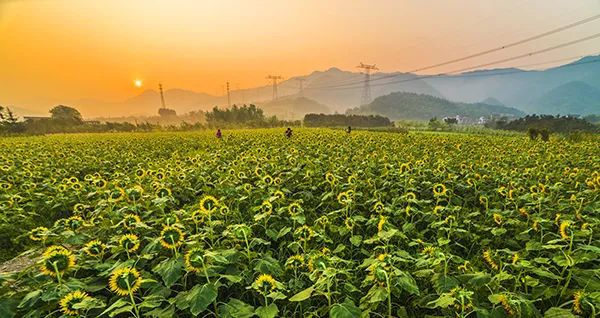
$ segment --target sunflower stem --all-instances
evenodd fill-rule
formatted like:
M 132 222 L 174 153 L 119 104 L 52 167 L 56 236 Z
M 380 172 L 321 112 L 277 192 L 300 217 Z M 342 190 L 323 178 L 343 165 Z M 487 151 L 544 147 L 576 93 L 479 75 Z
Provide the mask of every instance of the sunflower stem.
M 129 276 L 125 281 L 127 286 L 128 292 L 132 305 L 132 306 L 134 309 L 136 317 L 140 318 L 141 317 L 139 311 L 135 302 L 129 281 Z

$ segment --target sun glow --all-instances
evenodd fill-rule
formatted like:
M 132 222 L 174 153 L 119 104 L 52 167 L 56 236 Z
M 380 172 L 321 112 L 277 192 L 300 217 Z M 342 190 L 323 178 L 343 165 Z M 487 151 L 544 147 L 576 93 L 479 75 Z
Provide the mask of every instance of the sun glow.
M 143 83 L 143 81 L 139 79 L 135 79 L 137 80 L 134 80 L 134 85 L 137 87 L 142 87 Z

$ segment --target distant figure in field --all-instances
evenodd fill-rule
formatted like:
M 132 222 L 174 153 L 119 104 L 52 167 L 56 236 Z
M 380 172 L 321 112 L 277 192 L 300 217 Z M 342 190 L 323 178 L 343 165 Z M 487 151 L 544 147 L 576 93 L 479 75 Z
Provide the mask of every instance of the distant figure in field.
M 348 126 L 346 130 L 347 133 L 350 134 L 352 130 L 351 127 L 352 126 Z
M 292 133 L 293 133 L 291 128 L 288 127 L 285 132 L 285 135 L 287 138 L 291 138 L 292 137 Z
M 222 138 L 222 134 L 220 129 L 218 129 L 216 133 L 216 137 L 219 139 Z

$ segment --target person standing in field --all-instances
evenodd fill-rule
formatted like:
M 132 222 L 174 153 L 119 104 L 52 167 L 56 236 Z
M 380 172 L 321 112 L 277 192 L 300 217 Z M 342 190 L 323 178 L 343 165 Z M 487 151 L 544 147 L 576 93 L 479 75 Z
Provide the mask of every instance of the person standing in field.
M 216 137 L 219 139 L 221 139 L 222 135 L 221 131 L 219 128 L 216 133 Z
M 352 131 L 351 126 L 348 126 L 346 131 L 349 135 L 351 132 Z
M 285 135 L 287 138 L 291 138 L 292 136 L 292 129 L 288 127 L 286 131 L 285 130 Z

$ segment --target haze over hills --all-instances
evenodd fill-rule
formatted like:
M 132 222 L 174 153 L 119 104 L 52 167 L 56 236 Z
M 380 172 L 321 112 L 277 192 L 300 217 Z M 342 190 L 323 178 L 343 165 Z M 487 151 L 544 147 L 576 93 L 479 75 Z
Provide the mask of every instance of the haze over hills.
M 311 99 L 305 97 L 287 96 L 273 101 L 256 103 L 268 116 L 274 115 L 283 120 L 299 120 L 303 118 L 306 113 L 331 113 L 330 109 L 326 106 Z
M 366 115 L 380 115 L 385 116 L 393 120 L 428 120 L 435 117 L 439 119 L 446 117 L 452 117 L 458 115 L 462 117 L 468 117 L 472 122 L 477 120 L 481 117 L 497 116 L 518 117 L 525 115 L 523 112 L 514 108 L 498 105 L 492 105 L 480 103 L 475 103 L 471 104 L 467 103 L 453 102 L 437 97 L 421 94 L 401 92 L 397 92 L 387 95 L 378 97 L 370 104 L 349 110 L 347 114 Z
M 575 62 L 541 71 L 529 71 L 511 68 L 474 71 L 452 76 L 431 77 L 399 72 L 393 73 L 378 72 L 371 75 L 372 83 L 371 94 L 373 99 L 396 92 L 407 92 L 444 98 L 454 102 L 473 103 L 513 107 L 526 113 L 573 114 L 584 115 L 600 113 L 600 56 L 588 56 Z M 310 109 L 317 109 L 323 112 L 344 112 L 359 105 L 363 88 L 364 73 L 347 71 L 333 67 L 323 71 L 315 71 L 307 75 L 291 77 L 280 82 L 278 88 L 280 98 L 300 97 L 300 84 L 298 79 L 304 79 L 304 97 L 315 102 L 311 107 L 305 103 L 269 103 L 272 99 L 272 87 L 268 85 L 252 88 L 232 90 L 230 94 L 232 102 L 239 105 L 252 103 L 272 108 L 280 115 L 295 114 L 291 117 L 301 117 Z M 140 94 L 120 102 L 110 102 L 88 99 L 48 102 L 48 109 L 57 104 L 71 105 L 79 109 L 85 118 L 138 115 L 145 116 L 156 115 L 161 102 L 158 91 L 149 89 Z M 174 109 L 180 114 L 192 111 L 202 111 L 209 110 L 216 106 L 222 107 L 227 104 L 227 96 L 219 96 L 188 90 L 174 88 L 165 90 L 165 98 L 168 107 Z M 18 105 L 14 108 L 16 115 L 42 115 L 46 112 L 28 110 L 26 105 Z M 380 84 L 394 82 L 388 85 Z

